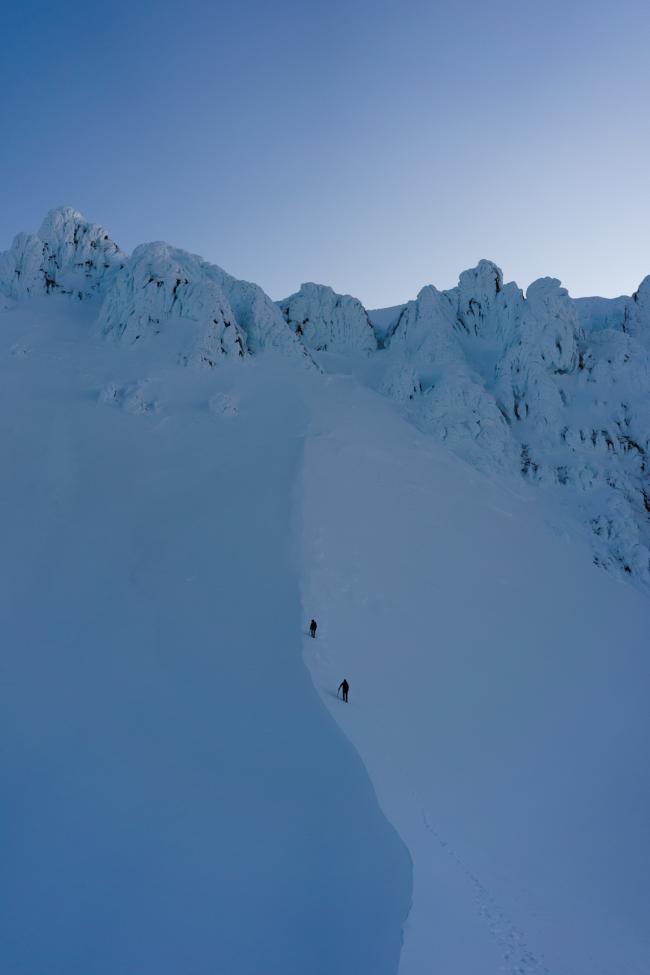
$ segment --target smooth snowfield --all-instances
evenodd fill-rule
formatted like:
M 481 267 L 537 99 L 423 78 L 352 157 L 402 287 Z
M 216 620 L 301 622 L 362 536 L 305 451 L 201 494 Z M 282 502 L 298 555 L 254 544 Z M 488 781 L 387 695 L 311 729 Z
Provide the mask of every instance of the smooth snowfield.
M 646 598 L 590 565 L 589 549 L 546 518 L 538 494 L 524 485 L 491 483 L 385 408 L 380 399 L 348 377 L 332 377 L 311 421 L 303 471 L 304 602 L 322 621 L 317 647 L 308 645 L 306 657 L 324 701 L 361 753 L 385 811 L 409 847 L 414 861 L 414 907 L 406 927 L 400 974 L 489 975 L 646 975 L 650 970 L 650 707 L 649 606 Z M 340 706 L 331 693 L 343 675 L 350 682 L 350 704 Z
M 406 421 L 390 401 L 338 372 L 342 360 L 319 354 L 324 375 L 295 356 L 261 354 L 203 369 L 177 366 L 179 345 L 195 336 L 182 320 L 138 344 L 109 343 L 96 326 L 97 307 L 51 294 L 4 314 L 0 331 L 0 437 L 6 469 L 0 485 L 5 524 L 0 554 L 2 903 L 0 971 L 16 975 L 393 975 L 648 975 L 650 968 L 649 602 L 645 596 L 597 568 L 573 518 L 544 507 L 544 495 L 516 480 L 487 480 Z M 342 677 L 350 681 L 350 704 L 335 699 Z M 305 632 L 312 615 L 320 625 L 315 642 Z
M 89 329 L 86 308 L 50 296 L 3 317 L 0 335 L 0 437 L 5 471 L 0 486 L 4 524 L 1 552 L 0 831 L 2 838 L 0 970 L 7 975 L 321 975 L 395 972 L 412 888 L 408 852 L 381 813 L 361 761 L 319 702 L 301 657 L 304 634 L 293 523 L 306 420 L 299 386 L 288 383 L 285 367 L 253 363 L 201 373 L 114 350 Z

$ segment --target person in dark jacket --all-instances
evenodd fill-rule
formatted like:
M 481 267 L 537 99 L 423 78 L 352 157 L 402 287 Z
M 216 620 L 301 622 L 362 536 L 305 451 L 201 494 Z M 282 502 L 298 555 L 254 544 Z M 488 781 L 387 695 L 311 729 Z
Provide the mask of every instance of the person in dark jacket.
M 337 691 L 337 697 L 339 692 L 342 692 L 342 697 L 343 701 L 347 703 L 348 699 L 349 685 L 346 679 L 343 679 Z
M 316 620 L 312 619 L 309 627 L 311 638 L 315 638 L 316 634 L 317 626 Z

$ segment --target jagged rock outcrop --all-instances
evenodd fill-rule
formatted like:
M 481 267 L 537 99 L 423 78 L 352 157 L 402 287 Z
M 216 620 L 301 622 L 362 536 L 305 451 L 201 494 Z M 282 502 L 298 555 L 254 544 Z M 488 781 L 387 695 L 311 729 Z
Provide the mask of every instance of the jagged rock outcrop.
M 287 323 L 309 349 L 341 353 L 356 352 L 371 352 L 377 350 L 377 339 L 367 313 L 361 302 L 349 295 L 336 294 L 330 287 L 305 282 L 298 292 L 278 303 Z
M 126 256 L 100 225 L 88 223 L 79 212 L 67 206 L 49 211 L 37 234 L 21 233 L 15 237 L 10 249 L 0 255 L 0 293 L 10 298 L 32 297 L 46 293 L 65 293 L 83 299 L 98 294 L 105 285 L 112 272 L 126 260 Z
M 405 307 L 390 338 L 382 390 L 403 403 L 414 421 L 432 431 L 460 455 L 482 469 L 512 471 L 535 483 L 574 494 L 580 517 L 592 532 L 596 561 L 650 585 L 650 472 L 646 463 L 650 446 L 650 358 L 647 343 L 650 332 L 650 279 L 646 279 L 632 298 L 572 300 L 557 279 L 545 278 L 532 283 L 525 296 L 514 284 L 504 284 L 499 268 L 483 260 L 477 267 L 460 275 L 459 287 L 443 293 L 429 286 Z
M 194 363 L 212 366 L 223 356 L 242 357 L 247 354 L 246 338 L 222 289 L 204 273 L 203 263 L 200 259 L 161 242 L 139 246 L 114 279 L 104 298 L 99 315 L 99 323 L 104 335 L 129 345 L 142 344 L 158 336 L 171 345 L 173 352 L 182 364 Z
M 412 421 L 441 439 L 460 456 L 482 470 L 513 474 L 565 499 L 591 534 L 596 562 L 650 587 L 650 276 L 631 297 L 573 299 L 554 277 L 534 281 L 525 294 L 513 283 L 505 283 L 499 267 L 485 260 L 460 275 L 458 286 L 445 292 L 428 285 L 408 304 L 374 312 L 379 326 L 375 331 L 361 302 L 320 285 L 305 283 L 297 293 L 276 304 L 257 285 L 237 279 L 199 257 L 162 243 L 140 245 L 129 258 L 99 225 L 91 224 L 72 208 L 60 208 L 49 212 L 37 234 L 19 234 L 0 258 L 0 311 L 23 299 L 57 293 L 90 302 L 97 311 L 97 332 L 126 348 L 140 348 L 150 343 L 183 365 L 211 367 L 228 358 L 238 360 L 268 349 L 313 368 L 309 349 L 364 356 L 379 352 L 371 367 L 360 370 L 401 406 Z M 108 385 L 101 398 L 133 412 L 155 412 L 153 386 L 130 381 Z M 226 413 L 231 407 L 218 398 L 209 408 Z
M 139 246 L 116 275 L 106 293 L 99 314 L 99 323 L 104 335 L 130 345 L 141 344 L 157 335 L 170 344 L 181 363 L 213 366 L 223 357 L 241 357 L 266 349 L 274 350 L 294 358 L 308 361 L 303 348 L 286 324 L 279 310 L 269 297 L 256 285 L 235 279 L 219 268 L 189 253 L 160 242 Z
M 0 311 L 13 301 L 48 294 L 63 294 L 79 299 L 97 298 L 101 302 L 98 315 L 99 327 L 104 335 L 129 345 L 142 344 L 156 335 L 182 364 L 215 365 L 222 357 L 241 357 L 267 349 L 274 350 L 311 365 L 311 359 L 286 323 L 278 307 L 257 285 L 237 280 L 218 267 L 162 242 L 139 246 L 130 258 L 121 251 L 101 226 L 90 223 L 77 211 L 66 206 L 49 212 L 37 234 L 18 234 L 9 250 L 0 255 Z
M 559 377 L 576 371 L 579 360 L 579 344 L 583 337 L 575 309 L 566 291 L 557 279 L 545 278 L 532 283 L 527 291 L 525 300 L 518 303 L 516 327 L 509 330 L 509 339 L 498 359 L 495 369 L 495 393 L 510 422 L 528 420 L 541 436 L 547 430 L 557 430 L 565 403 Z
M 508 426 L 508 419 L 494 392 L 495 367 L 500 351 L 510 343 L 518 333 L 523 312 L 523 294 L 514 284 L 504 285 L 501 271 L 493 262 L 482 260 L 477 267 L 461 273 L 458 287 L 441 292 L 431 285 L 423 288 L 416 300 L 406 305 L 388 341 L 391 356 L 397 359 L 397 374 L 404 377 L 404 361 L 409 362 L 416 372 L 411 411 L 419 423 L 429 428 L 465 459 L 486 467 L 511 466 L 516 453 Z M 388 369 L 383 388 L 390 392 L 392 370 Z

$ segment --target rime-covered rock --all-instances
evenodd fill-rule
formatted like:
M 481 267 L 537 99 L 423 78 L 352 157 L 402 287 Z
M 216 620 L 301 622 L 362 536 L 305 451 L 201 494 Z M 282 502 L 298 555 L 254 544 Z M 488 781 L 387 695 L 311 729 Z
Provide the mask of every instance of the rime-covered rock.
M 458 287 L 441 293 L 429 285 L 403 309 L 389 339 L 381 390 L 399 402 L 415 422 L 445 441 L 456 453 L 485 471 L 497 467 L 524 477 L 527 481 L 573 494 L 581 518 L 592 533 L 596 562 L 650 585 L 650 278 L 646 279 L 632 298 L 572 300 L 556 278 L 543 278 L 530 285 L 525 297 L 515 285 L 504 284 L 500 269 L 490 261 L 481 261 L 477 267 L 461 274 Z
M 502 343 L 511 337 L 520 315 L 523 298 L 521 291 L 514 283 L 504 284 L 501 270 L 491 261 L 481 260 L 476 267 L 461 273 L 458 287 L 446 293 L 456 306 L 457 319 L 468 333 L 488 341 Z
M 330 287 L 305 282 L 298 292 L 278 303 L 286 321 L 309 349 L 342 353 L 351 352 L 371 352 L 377 349 L 377 339 L 367 313 L 361 302 L 349 295 L 336 294 Z
M 507 465 L 513 461 L 511 439 L 506 420 L 495 399 L 465 348 L 467 335 L 484 334 L 497 291 L 487 300 L 484 291 L 481 310 L 465 293 L 463 301 L 466 308 L 474 308 L 476 330 L 459 321 L 460 290 L 441 292 L 432 286 L 425 286 L 415 301 L 409 302 L 401 313 L 390 340 L 389 355 L 394 365 L 388 368 L 383 379 L 383 391 L 405 403 L 406 398 L 399 382 L 409 385 L 408 411 L 419 424 L 428 428 L 467 460 L 476 463 L 490 458 L 490 466 Z M 496 279 L 486 274 L 482 283 L 493 287 Z M 488 262 L 482 262 L 484 271 L 496 267 Z
M 557 279 L 543 278 L 531 284 L 522 303 L 516 327 L 496 366 L 496 392 L 509 420 L 515 423 L 527 419 L 541 434 L 549 428 L 556 431 L 562 426 L 561 418 L 565 403 L 563 391 L 558 379 L 561 375 L 575 372 L 579 359 L 579 344 L 582 334 L 575 308 L 566 290 Z
M 240 325 L 246 334 L 248 350 L 253 353 L 268 350 L 284 354 L 311 366 L 313 362 L 285 321 L 280 310 L 268 295 L 258 285 L 232 277 L 216 265 L 205 265 L 205 272 L 222 290 L 227 297 Z
M 278 307 L 257 285 L 235 279 L 220 268 L 186 252 L 162 243 L 140 245 L 130 258 L 121 251 L 101 226 L 89 223 L 77 210 L 66 207 L 49 211 L 37 234 L 18 234 L 9 250 L 0 255 L 0 311 L 15 301 L 44 294 L 68 294 L 80 299 L 96 297 L 100 300 L 99 327 L 105 336 L 129 345 L 142 344 L 156 335 L 182 364 L 196 363 L 211 366 L 224 356 L 239 358 L 269 348 L 311 365 L 310 357 L 285 321 Z
M 81 299 L 99 294 L 110 276 L 127 258 L 101 226 L 89 223 L 79 212 L 68 206 L 49 211 L 37 234 L 20 233 L 15 237 L 10 249 L 0 255 L 0 293 L 15 299 L 49 293 L 69 294 Z
M 361 374 L 397 403 L 410 419 L 482 471 L 509 472 L 562 497 L 591 533 L 596 562 L 650 587 L 650 276 L 631 297 L 572 299 L 556 278 L 543 278 L 532 283 L 525 294 L 513 283 L 505 283 L 499 266 L 485 259 L 460 275 L 457 287 L 442 292 L 429 285 L 407 304 L 373 312 L 376 331 L 360 301 L 317 284 L 304 284 L 297 293 L 276 304 L 257 285 L 239 280 L 201 258 L 163 243 L 143 244 L 128 258 L 99 225 L 91 224 L 70 207 L 49 212 L 37 234 L 18 234 L 9 250 L 0 255 L 0 312 L 32 297 L 58 293 L 96 301 L 98 332 L 121 347 L 138 348 L 149 346 L 181 364 L 212 367 L 224 359 L 241 359 L 268 350 L 313 367 L 309 349 L 349 354 Z M 152 385 L 131 377 L 127 383 L 108 384 L 101 399 L 138 414 L 156 411 Z M 235 416 L 237 409 L 218 396 L 208 401 L 211 412 Z M 12 354 L 25 356 L 29 349 L 18 341 Z M 361 366 L 358 353 L 374 358 Z
M 238 280 L 198 257 L 160 242 L 139 246 L 113 279 L 105 295 L 99 314 L 99 324 L 105 336 L 128 345 L 142 344 L 155 338 L 165 344 L 181 363 L 213 366 L 224 357 L 240 358 L 263 349 L 271 349 L 298 359 L 305 359 L 305 353 L 272 301 L 258 286 Z
M 129 345 L 142 344 L 160 335 L 172 348 L 182 364 L 195 363 L 211 366 L 224 356 L 243 357 L 246 353 L 246 338 L 222 289 L 204 273 L 204 263 L 201 259 L 163 243 L 140 245 L 114 279 L 104 298 L 99 315 L 99 323 L 104 335 Z

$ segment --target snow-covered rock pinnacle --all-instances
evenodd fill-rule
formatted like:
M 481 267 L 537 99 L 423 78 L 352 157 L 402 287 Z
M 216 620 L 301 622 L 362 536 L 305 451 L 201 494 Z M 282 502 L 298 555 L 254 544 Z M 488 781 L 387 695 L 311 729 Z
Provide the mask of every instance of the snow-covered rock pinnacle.
M 212 366 L 223 356 L 243 357 L 246 353 L 246 338 L 222 289 L 204 275 L 200 259 L 162 243 L 139 245 L 115 278 L 104 298 L 99 315 L 99 323 L 105 335 L 130 345 L 141 344 L 161 334 L 173 343 L 174 352 L 185 365 L 191 362 Z
M 216 266 L 204 261 L 199 257 L 161 242 L 139 245 L 114 278 L 104 297 L 99 316 L 99 324 L 104 334 L 129 345 L 140 344 L 161 334 L 181 363 L 213 366 L 223 356 L 238 357 L 268 349 L 302 360 L 307 359 L 303 348 L 286 324 L 275 304 L 258 286 L 234 278 Z
M 370 352 L 377 350 L 377 339 L 365 309 L 359 300 L 349 295 L 340 295 L 327 286 L 310 283 L 304 283 L 298 292 L 278 303 L 286 321 L 309 349 L 341 353 L 352 352 Z
M 79 212 L 67 206 L 49 211 L 37 234 L 21 233 L 16 236 L 10 249 L 0 255 L 0 292 L 12 299 L 54 292 L 69 294 L 81 299 L 89 297 L 100 292 L 110 274 L 124 262 L 126 256 L 101 226 L 89 223 Z

